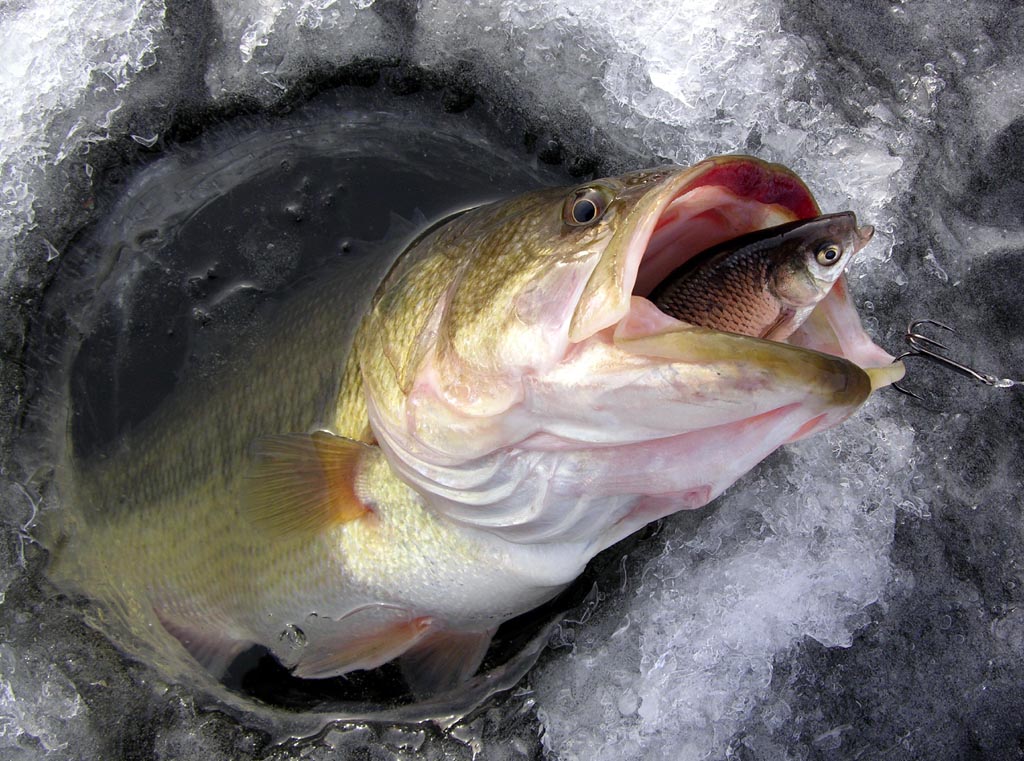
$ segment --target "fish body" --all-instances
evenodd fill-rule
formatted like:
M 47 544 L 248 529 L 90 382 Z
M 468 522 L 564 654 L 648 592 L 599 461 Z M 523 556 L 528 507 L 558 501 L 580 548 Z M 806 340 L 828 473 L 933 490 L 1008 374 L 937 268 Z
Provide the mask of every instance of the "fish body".
M 350 346 L 337 340 L 344 317 L 330 282 L 290 306 L 264 338 L 265 350 L 237 359 L 220 376 L 187 384 L 112 453 L 59 468 L 63 523 L 52 542 L 51 578 L 101 601 L 135 649 L 178 674 L 196 659 L 216 676 L 253 643 L 264 646 L 299 677 L 320 678 L 375 667 L 399 656 L 408 681 L 420 693 L 443 691 L 474 672 L 497 625 L 550 599 L 575 578 L 595 554 L 660 516 L 706 504 L 778 446 L 839 423 L 859 407 L 873 388 L 899 378 L 890 358 L 867 339 L 844 289 L 825 297 L 789 344 L 690 325 L 663 313 L 644 295 L 689 258 L 728 239 L 820 213 L 807 188 L 787 169 L 737 155 L 536 192 L 465 212 L 421 235 L 397 261 L 375 294 Z
M 785 340 L 802 324 L 813 309 L 829 292 L 857 252 L 866 245 L 874 233 L 871 226 L 858 227 L 854 212 L 842 212 L 804 220 L 799 220 L 744 235 L 716 246 L 694 257 L 675 270 L 649 297 L 660 309 L 676 318 L 692 324 L 773 340 Z

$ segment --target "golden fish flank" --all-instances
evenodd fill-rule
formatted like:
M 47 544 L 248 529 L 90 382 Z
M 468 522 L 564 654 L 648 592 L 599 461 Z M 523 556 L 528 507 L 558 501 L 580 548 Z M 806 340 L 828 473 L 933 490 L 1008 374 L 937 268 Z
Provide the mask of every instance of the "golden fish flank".
M 181 391 L 104 461 L 72 462 L 60 472 L 63 500 L 74 519 L 53 549 L 52 577 L 105 602 L 132 634 L 130 647 L 158 653 L 168 670 L 185 670 L 190 656 L 217 674 L 252 643 L 266 646 L 299 677 L 323 677 L 376 666 L 398 656 L 410 683 L 421 694 L 445 688 L 473 674 L 498 624 L 545 602 L 572 580 L 596 553 L 661 515 L 706 504 L 778 446 L 837 424 L 901 371 L 864 334 L 841 279 L 787 342 L 770 342 L 686 324 L 659 311 L 645 296 L 694 254 L 746 233 L 820 214 L 808 190 L 788 169 L 735 155 L 600 180 L 578 188 L 548 189 L 462 213 L 417 238 L 382 283 L 351 347 L 336 345 L 342 318 L 329 283 L 295 301 L 267 337 L 268 350 L 240 361 L 214 383 Z

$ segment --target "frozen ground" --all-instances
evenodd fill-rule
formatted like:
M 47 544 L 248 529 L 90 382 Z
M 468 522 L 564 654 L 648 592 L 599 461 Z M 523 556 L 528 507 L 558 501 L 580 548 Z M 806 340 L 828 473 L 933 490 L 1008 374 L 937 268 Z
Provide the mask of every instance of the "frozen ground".
M 0 551 L 0 756 L 7 758 L 314 758 L 465 757 L 833 759 L 1024 758 L 1024 531 L 1020 517 L 1022 389 L 982 389 L 917 361 L 909 372 L 926 405 L 885 391 L 843 428 L 779 453 L 733 488 L 702 523 L 683 515 L 627 547 L 625 559 L 598 578 L 596 594 L 574 614 L 525 684 L 443 735 L 434 729 L 343 726 L 312 743 L 281 745 L 219 713 L 199 712 L 189 691 L 162 685 L 144 664 L 129 662 L 85 625 L 73 607 L 39 590 L 31 551 L 26 572 L 20 561 L 40 482 L 8 445 L 22 402 L 26 326 L 75 229 L 104 211 L 101 191 L 124 180 L 127 169 L 237 113 L 290 110 L 318 88 L 381 79 L 396 94 L 423 87 L 450 110 L 487 107 L 540 157 L 577 173 L 740 150 L 787 163 L 804 176 L 826 210 L 853 209 L 879 229 L 869 255 L 853 268 L 853 286 L 867 324 L 893 350 L 909 317 L 946 319 L 960 330 L 950 345 L 985 368 L 1004 375 L 1024 375 L 1024 10 L 1015 2 L 862 2 L 681 2 L 500 4 L 387 0 L 213 0 L 191 3 L 26 0 L 0 4 L 0 281 L 5 293 L 2 333 L 4 527 Z

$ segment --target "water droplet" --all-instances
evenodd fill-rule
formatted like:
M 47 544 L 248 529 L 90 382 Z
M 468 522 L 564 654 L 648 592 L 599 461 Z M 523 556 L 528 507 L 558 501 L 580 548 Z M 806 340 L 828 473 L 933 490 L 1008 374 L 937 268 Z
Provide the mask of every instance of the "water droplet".
M 307 638 L 302 629 L 293 624 L 288 624 L 279 636 L 279 640 L 291 649 L 296 650 L 300 649 L 306 646 L 308 642 Z

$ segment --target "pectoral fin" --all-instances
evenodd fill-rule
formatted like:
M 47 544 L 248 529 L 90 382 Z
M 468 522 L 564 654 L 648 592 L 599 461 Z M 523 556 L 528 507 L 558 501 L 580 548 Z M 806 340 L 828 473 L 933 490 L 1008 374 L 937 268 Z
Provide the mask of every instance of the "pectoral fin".
M 316 532 L 332 526 L 360 518 L 369 511 L 356 492 L 355 485 L 362 459 L 374 449 L 370 446 L 325 432 L 319 431 L 311 434 L 293 434 L 270 436 L 258 440 L 256 447 L 256 462 L 250 474 L 243 499 L 243 510 L 254 524 L 274 533 Z

